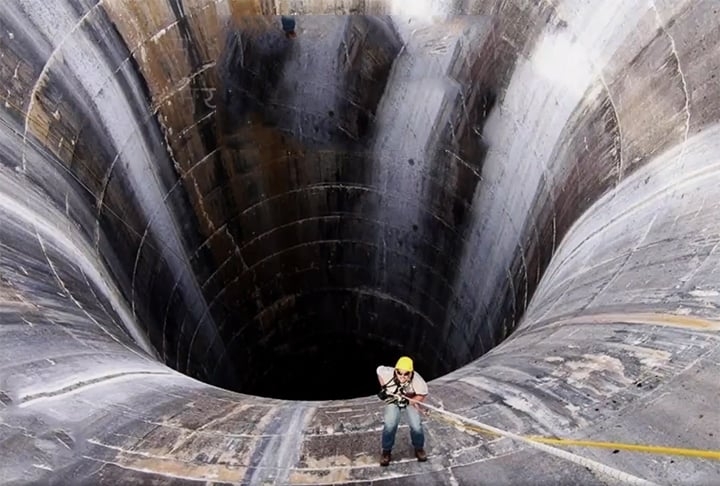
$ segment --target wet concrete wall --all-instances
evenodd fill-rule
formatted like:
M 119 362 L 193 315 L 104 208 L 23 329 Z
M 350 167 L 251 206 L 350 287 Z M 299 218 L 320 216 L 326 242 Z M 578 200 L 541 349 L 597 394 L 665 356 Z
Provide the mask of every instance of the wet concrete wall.
M 3 82 L 0 139 L 0 428 L 3 483 L 198 483 L 267 484 L 379 481 L 414 484 L 540 483 L 604 483 L 609 478 L 514 442 L 468 434 L 435 419 L 427 422 L 429 462 L 400 461 L 387 471 L 376 466 L 381 418 L 374 392 L 374 367 L 409 352 L 431 384 L 431 403 L 515 432 L 713 449 L 717 416 L 712 400 L 717 369 L 716 205 L 718 11 L 712 2 L 635 5 L 615 1 L 601 9 L 576 2 L 332 2 L 67 2 L 6 2 L 0 21 L 0 76 Z M 574 449 L 585 456 L 654 482 L 712 482 L 719 477 L 716 464 L 703 460 Z M 280 28 L 278 13 L 298 14 L 297 38 L 287 38 Z M 411 458 L 410 446 L 399 440 L 396 456 Z

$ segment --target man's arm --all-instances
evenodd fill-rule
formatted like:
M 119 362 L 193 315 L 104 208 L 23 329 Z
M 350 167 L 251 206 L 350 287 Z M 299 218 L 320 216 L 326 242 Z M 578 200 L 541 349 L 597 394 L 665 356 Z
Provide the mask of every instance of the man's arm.
M 380 386 L 383 387 L 388 383 L 388 379 L 385 379 L 383 376 L 384 366 L 380 365 L 376 370 L 376 373 Z
M 413 387 L 416 393 L 411 400 L 412 405 L 420 412 L 425 412 L 424 407 L 420 403 L 424 401 L 429 391 L 427 384 L 423 378 L 421 377 L 419 373 L 415 373 L 413 377 Z
M 416 395 L 409 399 L 411 403 L 419 412 L 424 413 L 425 411 L 423 406 L 419 403 L 423 402 L 427 395 Z

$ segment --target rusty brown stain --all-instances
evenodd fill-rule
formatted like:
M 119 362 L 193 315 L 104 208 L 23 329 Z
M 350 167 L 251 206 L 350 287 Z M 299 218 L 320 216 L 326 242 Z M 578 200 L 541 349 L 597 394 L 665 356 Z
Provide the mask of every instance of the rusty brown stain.
M 26 300 L 22 294 L 14 287 L 15 286 L 0 274 L 0 304 L 4 307 L 21 307 L 27 309 L 34 310 L 38 309 L 36 305 Z
M 131 46 L 132 54 L 150 91 L 152 108 L 166 137 L 169 152 L 173 157 L 177 170 L 182 177 L 182 183 L 196 214 L 201 233 L 207 237 L 214 232 L 214 218 L 206 213 L 202 199 L 206 190 L 203 186 L 202 179 L 197 180 L 190 171 L 194 164 L 206 155 L 206 150 L 195 127 L 197 114 L 191 109 L 197 96 L 207 96 L 191 92 L 191 77 L 203 76 L 208 89 L 215 89 L 217 84 L 213 59 L 202 59 L 204 70 L 198 73 L 193 71 L 187 50 L 173 12 L 167 2 L 154 2 L 146 3 L 127 0 L 117 0 L 105 6 L 127 45 Z M 197 1 L 187 6 L 186 19 L 189 27 L 203 42 L 196 43 L 205 48 L 201 55 L 206 56 L 219 50 L 217 43 L 218 31 L 224 27 L 217 17 L 216 3 L 208 1 Z
M 101 4 L 124 39 L 129 49 L 133 51 L 149 38 L 175 21 L 173 13 L 169 6 L 168 2 L 138 2 L 134 0 L 107 0 Z
M 35 102 L 26 117 L 27 125 L 27 132 L 40 140 L 45 149 L 52 153 L 69 168 L 75 165 L 74 172 L 80 181 L 92 190 L 99 186 L 102 182 L 101 166 L 76 159 L 76 145 L 81 135 L 85 122 L 79 113 L 75 111 L 65 102 L 58 102 L 47 99 L 43 88 L 46 83 L 39 83 L 35 93 Z
M 257 153 L 261 159 L 259 178 L 262 182 L 264 192 L 268 195 L 274 195 L 284 193 L 289 189 L 284 162 L 294 156 L 303 157 L 304 153 L 299 145 L 284 137 L 280 131 L 273 127 L 266 126 L 259 122 L 255 122 L 243 127 L 243 139 L 253 141 L 260 149 Z
M 275 0 L 230 0 L 228 3 L 229 9 L 231 13 L 231 17 L 236 20 L 244 16 L 252 15 L 273 14 Z
M 293 471 L 289 476 L 288 480 L 290 484 L 317 484 L 319 481 L 326 484 L 331 483 L 344 483 L 352 479 L 350 475 L 351 469 L 347 468 L 342 468 L 338 469 L 334 469 L 315 471 Z
M 0 58 L 0 84 L 4 88 L 0 93 L 0 101 L 5 107 L 10 112 L 14 111 L 21 116 L 25 114 L 29 105 L 32 91 L 27 88 L 35 84 L 36 76 L 40 73 L 36 73 L 30 64 L 20 57 L 21 52 L 12 50 L 16 48 L 14 44 L 6 44 L 4 37 L 0 37 L 0 50 L 3 54 Z
M 195 0 L 191 1 L 185 0 L 183 3 L 184 9 L 187 14 L 188 24 L 193 31 L 193 35 L 197 42 L 195 46 L 202 57 L 202 63 L 213 61 L 217 59 L 224 44 L 224 35 L 220 35 L 224 30 L 226 18 L 218 12 L 218 7 L 221 3 L 214 0 Z
M 353 458 L 350 458 L 345 455 L 338 455 L 314 458 L 315 457 L 308 457 L 306 461 L 308 469 L 339 468 L 337 467 L 348 468 L 366 466 L 374 466 L 376 463 L 376 458 L 366 454 L 360 454 Z
M 231 482 L 241 480 L 247 472 L 247 468 L 242 466 L 235 466 L 223 464 L 204 464 L 183 462 L 170 458 L 123 457 L 122 457 L 118 457 L 116 462 L 119 466 L 130 469 L 146 472 L 150 472 L 173 477 L 195 480 L 216 481 L 227 481 Z
M 266 126 L 256 117 L 233 134 L 223 135 L 217 129 L 217 114 L 208 106 L 209 119 L 202 122 L 212 125 L 218 138 L 219 152 L 209 156 L 197 126 L 201 115 L 188 108 L 195 106 L 198 96 L 207 97 L 207 93 L 193 93 L 191 80 L 193 76 L 201 76 L 205 88 L 209 90 L 211 103 L 217 103 L 218 74 L 215 65 L 225 40 L 224 33 L 227 28 L 241 28 L 252 34 L 276 27 L 276 19 L 261 15 L 274 14 L 275 2 L 255 0 L 234 0 L 227 4 L 229 15 L 227 19 L 221 18 L 217 3 L 210 0 L 196 0 L 185 6 L 187 25 L 200 42 L 203 71 L 192 72 L 190 61 L 172 11 L 167 3 L 139 3 L 132 0 L 111 0 L 103 5 L 130 49 L 151 94 L 151 106 L 165 135 L 168 151 L 172 156 L 182 184 L 197 217 L 200 232 L 206 239 L 215 235 L 209 248 L 217 261 L 224 261 L 235 248 L 234 242 L 222 232 L 218 236 L 217 229 L 233 215 L 226 214 L 227 203 L 214 194 L 219 188 L 214 176 L 214 164 L 219 163 L 228 170 L 239 155 L 223 143 L 228 136 L 245 141 L 243 145 L 255 147 L 254 151 L 241 150 L 242 154 L 258 159 L 259 173 L 255 179 L 265 194 L 279 194 L 288 190 L 284 164 L 277 163 L 300 151 L 299 146 L 285 141 L 278 129 Z M 232 196 L 240 209 L 248 197 L 232 179 L 228 182 Z
M 203 84 L 212 93 L 211 102 L 217 103 L 218 76 L 215 65 L 224 42 L 224 30 L 230 26 L 257 33 L 275 27 L 276 20 L 261 14 L 274 14 L 275 2 L 259 0 L 234 0 L 227 4 L 229 16 L 224 22 L 218 11 L 217 3 L 210 0 L 196 0 L 185 6 L 187 25 L 200 41 L 203 72 L 191 72 L 190 62 L 172 11 L 167 3 L 139 3 L 132 0 L 112 0 L 104 5 L 132 53 L 151 93 L 151 104 L 166 138 L 169 152 L 173 158 L 203 235 L 208 239 L 231 215 L 225 214 L 226 203 L 206 197 L 218 189 L 213 174 L 213 164 L 220 163 L 227 168 L 236 156 L 230 150 L 221 148 L 217 155 L 208 157 L 207 150 L 196 125 L 200 116 L 191 109 L 198 97 L 208 94 L 192 92 L 191 77 L 202 76 Z M 233 135 L 262 148 L 258 153 L 261 167 L 260 181 L 263 191 L 274 194 L 285 191 L 283 174 L 275 173 L 275 169 L 283 170 L 281 166 L 273 166 L 267 163 L 286 158 L 288 153 L 297 151 L 297 147 L 288 147 L 281 142 L 281 134 L 274 128 L 252 123 Z M 233 242 L 225 238 L 215 238 L 210 251 L 222 262 L 233 249 Z M 231 187 L 233 197 L 241 208 L 246 195 Z M 217 126 L 216 113 L 209 107 L 210 119 L 204 122 Z M 220 147 L 224 146 L 221 134 L 215 128 Z M 208 162 L 195 167 L 206 156 Z
M 589 315 L 576 318 L 567 319 L 556 321 L 555 325 L 578 323 L 621 323 L 634 324 L 657 325 L 675 327 L 691 328 L 701 330 L 717 331 L 720 330 L 720 322 L 702 318 L 697 316 L 662 313 L 609 313 L 607 314 Z
M 104 4 L 105 9 L 131 52 L 150 91 L 153 101 L 153 105 L 157 105 L 158 101 L 168 99 L 183 85 L 183 81 L 190 75 L 192 71 L 174 14 L 167 2 L 138 2 L 131 0 L 114 0 Z M 175 127 L 183 126 L 178 122 L 169 125 Z M 182 115 L 182 106 L 176 111 Z

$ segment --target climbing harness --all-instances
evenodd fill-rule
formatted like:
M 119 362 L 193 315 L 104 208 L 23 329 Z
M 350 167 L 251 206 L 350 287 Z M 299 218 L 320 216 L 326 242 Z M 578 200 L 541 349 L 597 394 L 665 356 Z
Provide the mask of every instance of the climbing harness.
M 400 408 L 404 408 L 408 406 L 409 402 L 409 397 L 403 394 L 404 391 L 410 383 L 410 381 L 403 384 L 398 381 L 394 375 L 387 383 L 382 386 L 381 390 L 378 394 L 379 398 L 389 404 L 394 403 Z M 387 388 L 392 384 L 395 384 L 395 392 L 388 392 Z

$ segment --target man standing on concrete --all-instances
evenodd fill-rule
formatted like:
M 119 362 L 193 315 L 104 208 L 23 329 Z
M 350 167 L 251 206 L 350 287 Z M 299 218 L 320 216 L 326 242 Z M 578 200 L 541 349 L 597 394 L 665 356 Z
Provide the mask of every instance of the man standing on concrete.
M 410 430 L 411 443 L 415 449 L 415 454 L 418 461 L 423 462 L 427 460 L 427 455 L 424 450 L 424 433 L 420 417 L 421 411 L 421 403 L 428 394 L 428 388 L 424 379 L 414 371 L 412 359 L 404 355 L 397 362 L 394 368 L 387 366 L 379 366 L 376 373 L 382 388 L 378 395 L 386 404 L 384 410 L 384 424 L 382 434 L 382 453 L 380 461 L 380 466 L 388 466 L 391 460 L 391 453 L 400 419 L 401 412 L 405 412 Z

